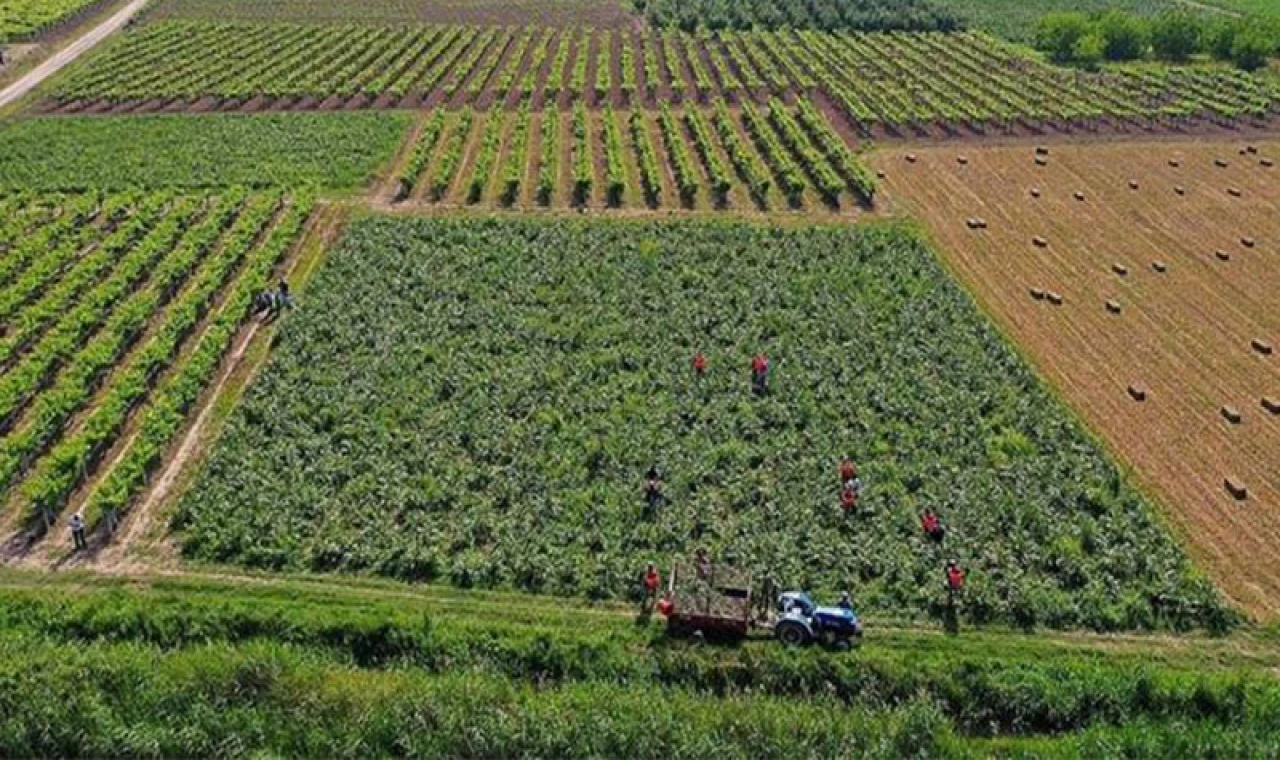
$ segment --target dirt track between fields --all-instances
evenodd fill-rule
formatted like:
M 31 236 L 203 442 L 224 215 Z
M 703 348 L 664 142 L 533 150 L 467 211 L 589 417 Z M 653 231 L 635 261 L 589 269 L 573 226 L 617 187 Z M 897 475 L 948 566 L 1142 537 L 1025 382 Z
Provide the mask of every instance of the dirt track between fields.
M 1280 142 L 1257 143 L 1258 154 L 1238 154 L 1246 143 L 1191 141 L 1094 145 L 1054 145 L 1038 166 L 1031 145 L 985 148 L 975 145 L 884 149 L 871 159 L 885 174 L 881 203 L 922 217 L 950 265 L 1000 326 L 1157 499 L 1194 557 L 1232 601 L 1259 618 L 1280 618 L 1280 415 L 1264 407 L 1263 398 L 1280 399 L 1280 355 L 1263 353 L 1251 343 L 1280 344 L 1280 168 L 1263 166 L 1263 159 L 1280 159 Z M 1235 498 L 1224 485 L 1229 476 L 1248 487 L 1247 498 Z M 1061 306 L 1033 296 L 1032 288 L 1062 295 Z M 1232 424 L 1222 407 L 1238 409 L 1242 421 Z M 1145 388 L 1146 401 L 1133 399 L 1129 385 Z M 971 229 L 968 220 L 985 219 L 987 229 Z

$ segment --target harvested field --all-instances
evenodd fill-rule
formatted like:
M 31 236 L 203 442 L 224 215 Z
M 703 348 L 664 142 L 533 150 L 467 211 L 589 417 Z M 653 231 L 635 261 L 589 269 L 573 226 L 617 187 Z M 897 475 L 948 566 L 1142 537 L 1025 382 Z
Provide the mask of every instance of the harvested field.
M 1032 146 L 969 148 L 967 165 L 957 164 L 955 148 L 913 148 L 914 163 L 899 149 L 881 151 L 870 160 L 874 168 L 886 172 L 879 203 L 922 216 L 951 265 L 983 305 L 1163 505 L 1195 556 L 1232 600 L 1258 618 L 1280 617 L 1280 419 L 1265 402 L 1280 391 L 1280 363 L 1256 347 L 1280 337 L 1280 182 L 1262 160 L 1280 153 L 1280 142 L 1257 144 L 1257 153 L 1225 161 L 1242 146 L 1228 143 L 1188 142 L 1054 146 L 1049 163 L 1037 166 Z M 1062 293 L 1063 305 L 1054 307 L 1027 294 L 1039 290 Z M 974 230 L 965 221 L 980 214 L 990 225 Z

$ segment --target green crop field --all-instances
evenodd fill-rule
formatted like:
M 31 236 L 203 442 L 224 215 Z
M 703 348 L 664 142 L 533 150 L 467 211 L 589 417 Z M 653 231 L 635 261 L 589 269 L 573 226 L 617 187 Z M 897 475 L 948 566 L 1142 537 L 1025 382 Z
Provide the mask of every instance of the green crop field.
M 100 4 L 102 0 L 0 0 L 0 44 L 31 39 L 59 24 L 64 23 Z
M 410 121 L 406 114 L 365 114 L 167 115 L 84 118 L 31 118 L 0 124 L 0 188 L 65 190 L 93 188 L 166 187 L 202 188 L 241 185 L 295 188 L 309 186 L 340 190 L 363 186 L 377 169 L 390 158 Z
M 911 233 L 892 227 L 787 230 L 728 224 L 658 224 L 370 219 L 355 224 L 320 274 L 304 311 L 281 331 L 274 353 L 176 517 L 188 557 L 266 568 L 356 571 L 601 598 L 627 597 L 646 561 L 666 562 L 699 546 L 780 580 L 830 593 L 849 586 L 866 608 L 935 615 L 942 603 L 942 553 L 919 535 L 918 510 L 935 506 L 952 526 L 947 550 L 973 569 L 965 615 L 973 619 L 1110 629 L 1211 622 L 1222 610 L 1142 502 L 987 325 Z M 836 464 L 845 453 L 860 461 L 868 489 L 864 506 L 848 517 L 840 509 Z M 747 365 L 755 352 L 766 351 L 775 367 L 770 394 L 758 399 L 748 391 Z M 647 512 L 640 487 L 651 463 L 666 473 L 669 503 Z M 1152 596 L 1179 598 L 1187 605 L 1168 622 L 1153 618 Z M 688 364 L 700 350 L 713 369 L 699 381 Z

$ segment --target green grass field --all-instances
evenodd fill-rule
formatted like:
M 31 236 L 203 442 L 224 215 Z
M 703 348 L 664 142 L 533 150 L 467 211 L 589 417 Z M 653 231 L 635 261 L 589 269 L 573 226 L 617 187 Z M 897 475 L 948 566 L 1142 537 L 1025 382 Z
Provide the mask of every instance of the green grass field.
M 361 187 L 391 157 L 412 119 L 408 113 L 363 112 L 331 114 L 302 113 L 250 115 L 233 114 L 31 118 L 0 124 L 0 188 L 59 190 L 91 188 L 268 186 L 294 188 L 309 186 L 341 191 Z
M 943 610 L 942 566 L 952 556 L 971 569 L 965 619 L 1108 629 L 1225 622 L 1217 602 L 1140 499 L 1007 347 L 911 232 L 891 226 L 785 229 L 739 224 L 465 220 L 404 221 L 372 218 L 354 224 L 277 340 L 272 360 L 245 399 L 177 517 L 189 557 L 271 568 L 357 571 L 591 597 L 629 597 L 646 561 L 668 562 L 703 545 L 723 560 L 829 595 L 849 587 L 865 609 L 935 616 Z M 854 515 L 841 512 L 836 463 L 847 452 L 860 464 L 868 490 Z M 924 540 L 917 519 L 925 505 L 938 509 L 951 530 L 944 548 Z M 665 474 L 667 503 L 650 512 L 641 496 L 644 473 L 655 462 Z M 748 364 L 758 350 L 773 362 L 771 391 L 760 399 L 749 390 Z M 695 351 L 705 352 L 712 369 L 700 380 L 689 367 Z M 1193 603 L 1157 611 L 1153 595 Z

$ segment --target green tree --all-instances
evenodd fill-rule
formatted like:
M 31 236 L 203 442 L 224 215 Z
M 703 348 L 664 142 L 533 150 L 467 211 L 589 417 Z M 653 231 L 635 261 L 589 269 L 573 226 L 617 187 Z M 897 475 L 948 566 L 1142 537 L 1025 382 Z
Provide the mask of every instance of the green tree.
M 1104 42 L 1103 56 L 1109 61 L 1126 61 L 1139 59 L 1144 56 L 1147 45 L 1148 31 L 1145 21 L 1135 15 L 1113 10 L 1102 15 L 1098 21 L 1097 30 Z
M 1082 13 L 1067 12 L 1047 14 L 1039 21 L 1035 36 L 1035 44 L 1038 49 L 1046 53 L 1054 60 L 1060 62 L 1068 62 L 1076 59 L 1076 48 L 1081 39 L 1091 32 L 1090 20 Z
M 1159 16 L 1151 22 L 1150 35 L 1152 47 L 1157 57 L 1172 61 L 1185 61 L 1201 48 L 1201 25 L 1196 19 L 1185 13 L 1170 13 Z
M 1240 29 L 1235 36 L 1231 48 L 1231 59 L 1237 67 L 1247 71 L 1254 71 L 1265 66 L 1268 58 L 1276 49 L 1276 39 L 1263 25 L 1249 25 Z
M 1235 38 L 1240 28 L 1240 23 L 1233 19 L 1221 19 L 1210 24 L 1204 29 L 1201 41 L 1204 49 L 1217 59 L 1225 61 L 1231 59 L 1231 53 Z
M 1076 63 L 1087 68 L 1095 68 L 1104 58 L 1106 47 L 1106 41 L 1100 31 L 1094 30 L 1079 38 L 1074 45 L 1072 57 Z

